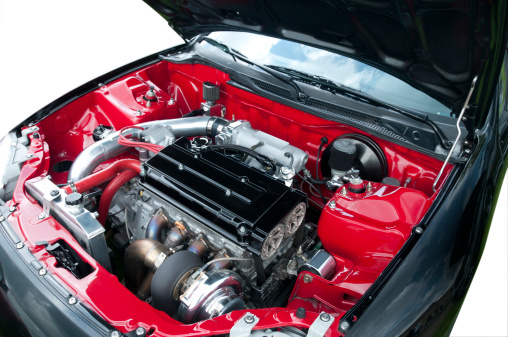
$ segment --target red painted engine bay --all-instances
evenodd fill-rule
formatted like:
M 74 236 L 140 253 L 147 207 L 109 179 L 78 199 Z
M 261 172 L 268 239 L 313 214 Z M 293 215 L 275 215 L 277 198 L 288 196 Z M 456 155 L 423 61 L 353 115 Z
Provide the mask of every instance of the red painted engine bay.
M 229 76 L 218 70 L 204 65 L 175 64 L 161 61 L 124 76 L 72 101 L 36 124 L 38 135 L 30 134 L 30 152 L 35 155 L 24 164 L 12 200 L 6 205 L 16 205 L 17 209 L 10 218 L 14 229 L 31 251 L 73 294 L 121 332 L 131 331 L 141 326 L 151 334 L 163 336 L 205 336 L 229 333 L 234 324 L 248 311 L 260 318 L 256 330 L 289 326 L 308 329 L 322 311 L 339 318 L 356 303 L 373 283 L 401 248 L 430 207 L 452 167 L 447 166 L 435 192 L 431 188 L 443 162 L 418 152 L 376 137 L 350 126 L 327 120 L 256 95 L 228 84 Z M 331 277 L 326 279 L 308 271 L 303 271 L 293 278 L 295 282 L 284 307 L 253 308 L 238 310 L 192 324 L 184 324 L 139 298 L 122 284 L 122 280 L 98 264 L 54 217 L 38 218 L 43 208 L 27 191 L 25 183 L 31 179 L 50 176 L 53 183 L 62 186 L 67 184 L 68 167 L 84 149 L 94 144 L 93 132 L 100 125 L 112 126 L 116 130 L 145 122 L 178 118 L 200 107 L 202 101 L 202 86 L 205 81 L 220 86 L 220 98 L 217 103 L 225 107 L 223 118 L 229 121 L 248 121 L 254 130 L 259 130 L 287 142 L 308 154 L 307 168 L 314 177 L 323 177 L 321 172 L 316 172 L 316 158 L 323 136 L 329 140 L 322 153 L 339 137 L 353 134 L 367 137 L 381 149 L 386 159 L 388 176 L 400 182 L 401 186 L 386 185 L 378 181 L 363 181 L 365 188 L 357 193 L 351 191 L 348 183 L 333 192 L 321 185 L 321 190 L 328 203 L 323 205 L 322 198 L 306 183 L 296 176 L 297 183 L 308 196 L 308 204 L 318 216 L 317 233 L 323 249 L 334 257 L 335 267 Z M 67 270 L 58 266 L 56 259 L 42 246 L 36 246 L 37 240 L 51 243 L 64 240 L 94 271 L 79 280 Z M 100 164 L 94 171 L 100 171 L 121 159 L 138 159 L 136 151 L 123 153 Z M 157 100 L 149 103 L 143 97 L 152 85 Z M 306 314 L 304 318 L 297 317 L 297 308 L 305 308 Z M 337 331 L 338 318 L 328 331 Z

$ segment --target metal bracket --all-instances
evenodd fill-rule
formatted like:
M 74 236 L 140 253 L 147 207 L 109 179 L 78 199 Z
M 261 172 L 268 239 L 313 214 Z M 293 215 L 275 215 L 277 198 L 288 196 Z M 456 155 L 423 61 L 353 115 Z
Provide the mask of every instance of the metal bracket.
M 457 136 L 441 168 L 433 184 L 432 188 L 435 193 L 436 187 L 443 173 L 445 168 L 449 161 L 453 152 L 461 137 L 462 132 L 460 128 L 460 123 L 462 119 L 467 107 L 470 99 L 475 88 L 476 83 L 478 78 L 477 74 L 472 81 L 470 90 L 462 108 L 461 112 L 457 119 L 456 127 L 458 131 Z
M 20 143 L 22 145 L 28 145 L 29 143 L 28 135 L 33 133 L 39 131 L 39 127 L 35 126 L 31 126 L 21 131 L 21 136 L 22 137 L 18 138 L 18 143 Z
M 335 317 L 334 317 L 329 314 L 325 312 L 321 312 L 317 319 L 313 322 L 309 329 L 307 336 L 308 337 L 321 337 L 325 336 L 326 331 L 328 330 L 333 323 L 335 319 Z
M 231 329 L 230 332 L 230 337 L 245 337 L 249 336 L 252 332 L 252 330 L 256 325 L 259 321 L 259 318 L 253 314 L 247 312 L 241 319 L 237 321 Z

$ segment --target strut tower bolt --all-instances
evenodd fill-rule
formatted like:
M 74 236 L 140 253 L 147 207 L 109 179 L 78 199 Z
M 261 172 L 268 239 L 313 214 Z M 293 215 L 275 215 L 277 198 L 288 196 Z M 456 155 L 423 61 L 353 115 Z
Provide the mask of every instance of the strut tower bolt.
M 249 324 L 252 324 L 255 320 L 253 316 L 251 315 L 247 315 L 246 317 L 245 315 L 244 321 Z
M 340 324 L 340 329 L 344 331 L 347 331 L 349 329 L 350 325 L 347 321 L 345 321 Z
M 136 330 L 136 335 L 141 336 L 143 336 L 145 333 L 145 329 L 142 327 L 138 327 Z
M 18 242 L 15 247 L 18 249 L 20 249 L 24 247 L 24 244 L 22 242 Z
M 303 278 L 304 283 L 308 283 L 312 282 L 313 279 L 312 278 L 310 275 L 305 275 Z
M 330 315 L 327 313 L 321 313 L 320 315 L 320 319 L 325 322 L 329 321 L 330 319 Z
M 344 186 L 341 191 L 341 194 L 345 196 L 346 194 L 347 196 L 347 192 L 348 193 L 346 188 Z
M 38 273 L 39 273 L 40 276 L 43 276 L 47 274 L 47 270 L 43 268 L 41 269 L 40 269 Z
M 75 297 L 71 297 L 68 299 L 68 303 L 71 305 L 73 305 L 77 303 L 77 299 Z
M 335 209 L 336 207 L 336 202 L 333 200 L 332 199 L 329 203 L 329 206 L 331 209 Z

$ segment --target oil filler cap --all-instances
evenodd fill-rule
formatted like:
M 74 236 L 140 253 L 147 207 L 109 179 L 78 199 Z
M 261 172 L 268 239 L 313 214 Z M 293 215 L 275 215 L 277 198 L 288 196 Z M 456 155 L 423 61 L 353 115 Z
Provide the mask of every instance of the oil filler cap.
M 83 196 L 81 193 L 77 193 L 75 192 L 70 194 L 65 197 L 65 202 L 67 205 L 74 206 L 81 204 L 83 201 Z

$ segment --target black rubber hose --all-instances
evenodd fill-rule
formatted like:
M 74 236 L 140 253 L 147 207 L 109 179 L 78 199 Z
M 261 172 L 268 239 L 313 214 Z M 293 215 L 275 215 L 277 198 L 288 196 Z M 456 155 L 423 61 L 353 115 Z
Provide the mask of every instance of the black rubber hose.
M 197 109 L 183 115 L 182 118 L 194 117 L 199 116 L 203 116 L 204 114 L 204 110 L 202 109 Z
M 328 141 L 327 137 L 322 137 L 321 139 L 321 143 L 318 149 L 318 151 L 316 159 L 316 180 L 319 181 L 320 181 L 319 176 L 319 159 L 323 146 L 328 143 Z M 324 205 L 326 205 L 326 200 L 323 195 L 320 187 L 317 187 L 317 189 L 322 200 Z
M 316 179 L 312 177 L 307 177 L 307 181 L 308 180 L 314 184 L 321 185 L 325 185 L 327 181 L 328 180 L 322 180 Z
M 212 145 L 207 148 L 210 149 L 221 149 L 232 150 L 244 153 L 252 157 L 258 161 L 263 164 L 263 163 L 270 166 L 270 167 L 274 168 L 274 163 L 268 158 L 258 153 L 253 150 L 246 147 L 240 145 L 228 144 L 224 144 L 222 145 Z

